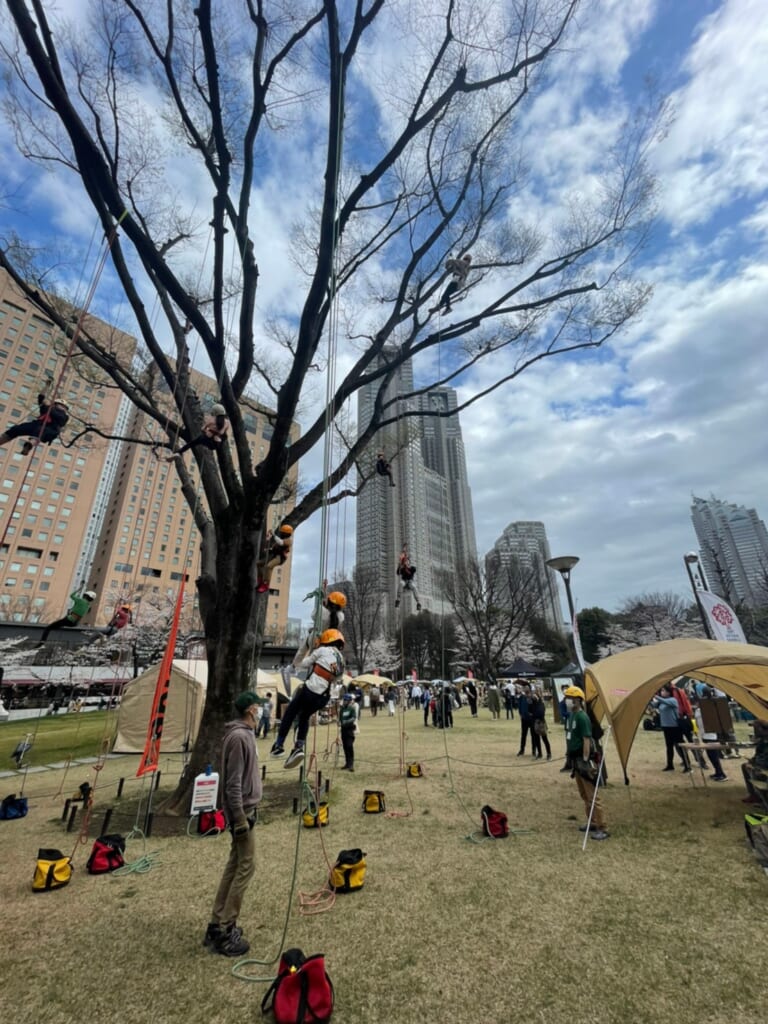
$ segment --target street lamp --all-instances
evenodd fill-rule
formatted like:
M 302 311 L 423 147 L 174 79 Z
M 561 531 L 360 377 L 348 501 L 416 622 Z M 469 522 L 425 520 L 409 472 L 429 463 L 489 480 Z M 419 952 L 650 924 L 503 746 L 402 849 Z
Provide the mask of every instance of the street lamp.
M 570 577 L 571 571 L 579 561 L 578 556 L 561 556 L 546 560 L 546 565 L 561 574 L 564 582 L 571 621 L 571 624 L 575 618 L 575 612 L 570 583 Z
M 699 582 L 702 589 L 707 590 L 705 578 L 703 574 L 698 555 L 694 552 L 689 552 L 683 556 L 683 559 L 695 600 L 706 636 L 710 639 L 714 639 L 709 621 L 699 595 L 699 590 L 694 573 L 693 567 L 696 567 Z

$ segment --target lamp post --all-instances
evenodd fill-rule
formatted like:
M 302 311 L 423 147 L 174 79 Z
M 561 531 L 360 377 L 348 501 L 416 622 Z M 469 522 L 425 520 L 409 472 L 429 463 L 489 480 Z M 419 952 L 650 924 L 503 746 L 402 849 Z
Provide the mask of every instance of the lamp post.
M 706 581 L 700 564 L 698 555 L 694 552 L 689 552 L 683 556 L 683 559 L 695 600 L 706 636 L 710 639 L 713 639 L 713 635 L 709 621 L 699 596 L 699 587 L 696 582 L 693 567 L 696 567 L 698 579 L 702 589 L 707 590 Z
M 571 626 L 571 638 L 575 656 L 577 662 L 581 662 L 579 656 L 576 646 L 574 634 L 575 625 L 575 610 L 570 581 L 571 571 L 579 561 L 578 556 L 560 556 L 546 560 L 546 565 L 560 574 L 564 583 L 569 611 Z

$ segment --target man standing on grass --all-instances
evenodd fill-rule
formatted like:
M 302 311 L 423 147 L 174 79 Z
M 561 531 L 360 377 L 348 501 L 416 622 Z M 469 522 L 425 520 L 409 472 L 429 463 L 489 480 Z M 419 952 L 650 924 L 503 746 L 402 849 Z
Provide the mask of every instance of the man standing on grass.
M 230 853 L 215 898 L 210 921 L 204 939 L 204 946 L 212 951 L 228 957 L 244 956 L 251 948 L 236 924 L 246 890 L 255 872 L 255 843 L 253 830 L 256 820 L 256 808 L 262 797 L 262 788 L 255 733 L 259 720 L 259 709 L 265 701 L 250 690 L 238 695 L 234 703 L 239 717 L 225 726 L 221 758 L 222 805 L 232 838 Z
M 585 695 L 583 690 L 576 686 L 569 686 L 564 693 L 568 715 L 566 726 L 567 757 L 581 797 L 585 806 L 588 823 L 591 810 L 594 806 L 592 822 L 580 827 L 580 831 L 590 830 L 590 838 L 598 841 L 607 839 L 609 835 L 599 790 L 596 786 L 598 773 L 592 757 L 592 728 L 589 717 L 584 709 Z

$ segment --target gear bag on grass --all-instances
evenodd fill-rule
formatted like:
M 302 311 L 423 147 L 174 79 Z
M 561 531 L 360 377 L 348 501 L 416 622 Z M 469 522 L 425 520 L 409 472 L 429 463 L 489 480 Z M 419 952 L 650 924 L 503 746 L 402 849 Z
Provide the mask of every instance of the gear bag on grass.
M 198 834 L 202 836 L 216 836 L 222 833 L 226 827 L 226 823 L 224 814 L 222 810 L 201 811 L 198 817 Z
M 69 883 L 72 873 L 71 859 L 57 849 L 39 848 L 37 860 L 33 877 L 32 888 L 35 892 L 47 891 L 63 887 Z
M 86 864 L 86 869 L 89 874 L 95 875 L 108 873 L 124 866 L 125 838 L 118 834 L 106 834 L 97 838 L 94 842 L 91 853 Z
M 485 836 L 496 839 L 509 836 L 508 821 L 507 815 L 502 812 L 495 810 L 486 804 L 481 810 L 483 832 Z
M 341 850 L 329 878 L 329 888 L 338 893 L 346 893 L 356 891 L 363 887 L 366 869 L 365 853 L 360 849 Z
M 362 805 L 362 810 L 366 813 L 372 814 L 375 813 L 381 813 L 386 810 L 385 797 L 384 793 L 380 791 L 364 790 Z
M 263 997 L 261 1005 L 262 1015 L 272 1010 L 276 1024 L 323 1024 L 331 1019 L 334 1003 L 334 992 L 331 980 L 327 973 L 323 954 L 316 954 L 306 958 L 300 949 L 289 949 L 282 954 L 277 976 Z
M 314 810 L 308 808 L 303 811 L 302 818 L 304 827 L 311 828 L 317 828 L 327 826 L 329 822 L 329 807 L 327 802 L 323 802 L 315 806 Z
M 407 777 L 422 777 L 424 773 L 422 765 L 418 762 L 416 762 L 407 764 Z
M 28 812 L 28 799 L 23 796 L 17 797 L 14 793 L 2 799 L 0 806 L 0 820 L 12 820 L 21 818 L 26 816 Z

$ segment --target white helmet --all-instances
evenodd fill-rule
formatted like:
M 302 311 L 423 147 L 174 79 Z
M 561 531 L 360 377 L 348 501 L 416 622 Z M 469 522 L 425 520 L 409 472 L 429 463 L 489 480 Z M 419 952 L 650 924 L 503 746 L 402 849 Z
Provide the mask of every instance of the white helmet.
M 219 403 L 215 403 L 217 404 L 212 405 L 210 411 L 212 415 L 217 416 L 222 416 L 226 415 L 226 411 L 224 407 Z
M 83 593 L 83 597 L 88 600 L 92 601 L 96 599 L 96 595 L 95 591 L 89 590 Z

